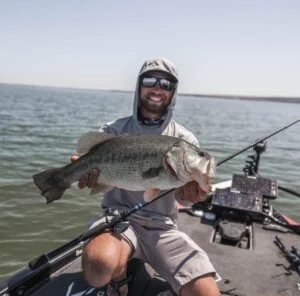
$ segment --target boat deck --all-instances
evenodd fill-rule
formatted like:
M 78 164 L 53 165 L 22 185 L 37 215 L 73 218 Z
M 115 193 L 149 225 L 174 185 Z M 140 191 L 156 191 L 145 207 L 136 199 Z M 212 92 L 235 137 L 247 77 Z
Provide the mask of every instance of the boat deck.
M 190 236 L 207 252 L 212 262 L 222 279 L 218 284 L 222 291 L 231 291 L 235 295 L 249 295 L 253 296 L 262 295 L 266 296 L 285 295 L 291 296 L 300 294 L 297 283 L 300 283 L 300 276 L 283 255 L 277 246 L 275 245 L 274 240 L 276 235 L 283 241 L 288 248 L 293 245 L 299 249 L 300 245 L 299 235 L 291 233 L 282 233 L 263 229 L 261 224 L 253 223 L 253 246 L 252 250 L 238 248 L 233 246 L 219 244 L 210 242 L 212 237 L 213 227 L 200 222 L 200 218 L 193 217 L 185 213 L 180 214 L 179 227 L 185 231 Z
M 243 295 L 252 296 L 262 295 L 267 296 L 276 296 L 274 295 L 287 296 L 298 295 L 300 292 L 297 285 L 300 281 L 299 274 L 291 266 L 287 258 L 283 256 L 279 249 L 274 243 L 274 239 L 276 235 L 281 238 L 287 247 L 295 246 L 299 248 L 300 244 L 299 236 L 292 233 L 282 233 L 263 229 L 261 224 L 253 223 L 253 245 L 252 250 L 211 242 L 211 238 L 213 233 L 213 225 L 208 223 L 203 223 L 199 217 L 192 216 L 186 213 L 180 213 L 179 228 L 193 238 L 208 254 L 217 271 L 221 278 L 218 282 L 222 295 L 241 296 Z M 81 271 L 80 257 L 71 263 L 65 266 L 51 276 L 51 280 L 32 295 L 36 296 L 61 295 L 68 296 L 99 295 L 105 296 L 104 290 L 91 288 L 84 282 Z M 167 289 L 167 284 L 148 266 L 139 262 L 133 262 L 129 267 L 137 269 L 133 283 L 131 287 L 129 296 L 139 295 L 148 296 L 155 296 L 162 290 Z

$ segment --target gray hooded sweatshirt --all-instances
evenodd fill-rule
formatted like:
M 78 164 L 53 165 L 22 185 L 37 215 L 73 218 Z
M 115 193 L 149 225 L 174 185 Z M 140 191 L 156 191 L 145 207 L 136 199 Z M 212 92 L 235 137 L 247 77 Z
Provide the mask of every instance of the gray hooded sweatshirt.
M 177 88 L 175 91 L 171 102 L 168 107 L 166 114 L 164 116 L 164 120 L 161 125 L 157 125 L 151 126 L 142 124 L 138 118 L 138 111 L 140 99 L 139 96 L 139 83 L 141 76 L 147 72 L 156 71 L 164 72 L 169 74 L 178 82 L 178 75 L 174 65 L 171 62 L 164 58 L 156 58 L 145 62 L 140 71 L 137 81 L 133 107 L 133 115 L 118 119 L 112 122 L 106 124 L 100 128 L 100 131 L 110 133 L 116 135 L 128 134 L 132 135 L 151 134 L 159 134 L 173 136 L 185 139 L 187 141 L 199 147 L 199 144 L 196 138 L 192 133 L 176 122 L 172 118 L 176 100 Z M 174 191 L 151 204 L 143 209 L 139 210 L 135 215 L 146 218 L 156 219 L 161 221 L 172 220 L 174 223 L 177 219 L 178 215 Z M 105 194 L 102 204 L 103 208 L 131 208 L 140 203 L 144 203 L 143 196 L 143 192 L 139 191 L 131 191 L 115 188 Z

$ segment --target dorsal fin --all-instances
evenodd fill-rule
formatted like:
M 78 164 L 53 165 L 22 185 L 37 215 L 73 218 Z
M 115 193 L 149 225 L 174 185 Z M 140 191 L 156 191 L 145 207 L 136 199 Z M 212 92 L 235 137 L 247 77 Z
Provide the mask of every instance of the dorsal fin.
M 82 155 L 85 154 L 91 150 L 91 148 L 98 144 L 102 143 L 106 141 L 115 137 L 114 135 L 106 133 L 100 132 L 91 131 L 83 135 L 79 140 L 77 144 L 77 151 L 76 151 L 78 155 Z

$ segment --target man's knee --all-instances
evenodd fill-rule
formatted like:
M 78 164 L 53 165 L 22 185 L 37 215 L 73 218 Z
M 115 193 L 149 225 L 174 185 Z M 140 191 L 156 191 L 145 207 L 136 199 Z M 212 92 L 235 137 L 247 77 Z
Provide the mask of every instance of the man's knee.
M 129 255 L 130 251 L 126 252 L 126 248 L 124 251 L 124 241 L 120 239 L 115 237 L 108 233 L 106 233 L 95 238 L 88 243 L 85 247 L 82 256 L 82 265 L 84 277 L 89 284 L 94 287 L 101 287 L 109 283 L 112 279 L 116 277 L 124 271 L 128 259 L 127 252 Z
M 181 288 L 180 293 L 181 296 L 220 296 L 220 292 L 215 280 L 214 274 L 207 274 L 205 275 L 197 278 L 186 284 Z

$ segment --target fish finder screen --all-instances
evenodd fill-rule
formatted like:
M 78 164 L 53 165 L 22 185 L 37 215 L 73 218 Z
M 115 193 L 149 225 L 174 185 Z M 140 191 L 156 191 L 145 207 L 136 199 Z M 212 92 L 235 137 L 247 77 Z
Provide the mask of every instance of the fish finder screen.
M 277 182 L 278 181 L 259 177 L 252 177 L 241 175 L 239 175 L 235 174 L 234 176 L 233 174 L 232 182 L 231 191 L 234 191 L 244 193 L 256 193 L 260 194 L 265 197 L 267 197 L 273 199 L 277 198 L 278 193 L 278 189 Z
M 212 201 L 212 204 L 215 206 L 225 208 L 242 210 L 244 211 L 256 213 L 261 213 L 262 211 L 262 195 L 255 193 L 245 193 L 233 192 L 229 190 L 231 189 L 216 189 L 216 191 Z

